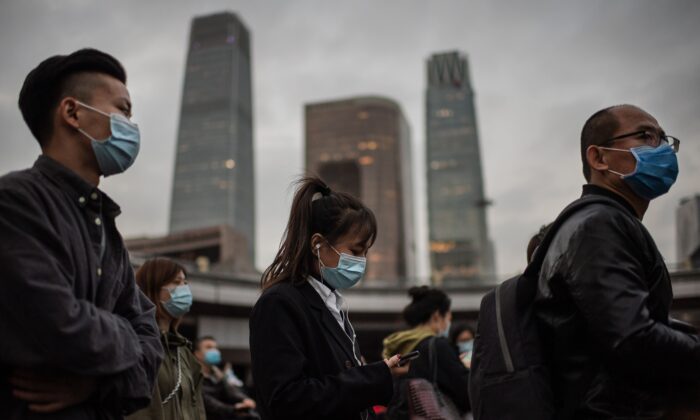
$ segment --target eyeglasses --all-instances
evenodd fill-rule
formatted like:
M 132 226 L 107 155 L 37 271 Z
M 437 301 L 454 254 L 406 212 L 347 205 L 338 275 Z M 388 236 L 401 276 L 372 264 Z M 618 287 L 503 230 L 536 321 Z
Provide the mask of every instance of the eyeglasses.
M 679 152 L 680 141 L 678 138 L 644 130 L 626 134 L 610 138 L 600 145 L 603 145 L 629 137 L 634 137 L 644 142 L 648 145 L 653 147 L 657 147 L 664 144 L 669 145 L 673 148 L 674 152 Z

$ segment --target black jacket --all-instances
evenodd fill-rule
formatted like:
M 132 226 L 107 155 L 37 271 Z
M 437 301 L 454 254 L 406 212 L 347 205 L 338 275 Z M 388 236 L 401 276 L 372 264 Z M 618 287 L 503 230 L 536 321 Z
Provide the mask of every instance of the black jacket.
M 250 321 L 250 344 L 253 379 L 256 387 L 258 409 L 263 419 L 354 419 L 371 416 L 371 407 L 378 404 L 385 405 L 392 398 L 393 380 L 389 369 L 383 361 L 358 367 L 354 359 L 351 342 L 312 286 L 306 283 L 298 287 L 284 283 L 273 286 L 264 292 L 252 310 Z
M 466 412 L 470 409 L 468 391 L 469 372 L 461 361 L 455 349 L 446 338 L 436 337 L 434 348 L 437 354 L 437 384 L 440 391 L 449 397 L 458 409 L 462 412 Z M 408 378 L 422 378 L 432 382 L 433 372 L 431 369 L 429 361 L 429 343 L 432 338 L 426 338 L 416 348 L 420 353 L 420 357 L 411 362 Z
M 137 287 L 127 251 L 114 221 L 121 210 L 108 196 L 53 159 L 42 155 L 31 169 L 11 173 L 0 178 L 0 265 L 2 269 L 0 299 L 0 419 L 121 419 L 123 414 L 148 406 L 163 353 L 153 305 Z M 83 403 L 52 414 L 43 415 L 29 413 L 25 402 L 13 398 L 7 378 L 16 367 L 59 375 L 63 373 L 98 377 L 98 387 L 93 397 Z
M 229 384 L 225 378 L 221 379 L 217 381 L 211 376 L 204 378 L 202 385 L 202 393 L 206 412 L 207 420 L 223 420 L 245 418 L 252 418 L 243 412 L 238 411 L 234 408 L 236 404 L 249 397 L 234 385 Z
M 672 297 L 670 278 L 663 260 L 652 238 L 627 202 L 612 192 L 591 185 L 584 187 L 584 193 L 608 196 L 612 202 L 608 204 L 592 204 L 582 209 L 565 222 L 555 236 L 545 258 L 540 275 L 535 307 L 551 366 L 555 404 L 558 410 L 575 400 L 576 418 L 656 418 L 662 416 L 668 389 L 674 384 L 700 381 L 700 344 L 698 336 L 677 331 L 669 326 L 669 313 Z

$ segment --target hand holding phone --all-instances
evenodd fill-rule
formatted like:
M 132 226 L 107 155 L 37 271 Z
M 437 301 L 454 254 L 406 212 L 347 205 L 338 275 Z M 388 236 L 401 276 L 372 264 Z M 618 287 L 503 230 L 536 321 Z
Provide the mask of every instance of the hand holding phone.
M 411 352 L 404 355 L 401 355 L 398 364 L 399 367 L 405 366 L 407 364 L 412 360 L 416 359 L 420 356 L 420 352 L 417 350 Z

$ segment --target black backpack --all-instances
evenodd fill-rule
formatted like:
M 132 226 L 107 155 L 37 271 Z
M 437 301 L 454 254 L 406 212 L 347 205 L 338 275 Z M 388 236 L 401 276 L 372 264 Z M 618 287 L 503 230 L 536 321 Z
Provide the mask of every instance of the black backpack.
M 562 211 L 546 233 L 523 274 L 507 280 L 485 295 L 481 303 L 471 365 L 469 391 L 474 420 L 543 419 L 554 419 L 555 411 L 549 371 L 533 310 L 533 304 L 538 284 L 539 272 L 548 248 L 559 228 L 573 213 L 590 204 L 599 203 L 621 207 L 616 201 L 599 195 L 587 195 L 573 202 Z M 572 415 L 579 401 L 566 401 L 562 410 Z M 570 393 L 575 400 L 582 399 L 586 384 L 581 384 L 581 394 Z M 568 417 L 560 411 L 559 416 Z

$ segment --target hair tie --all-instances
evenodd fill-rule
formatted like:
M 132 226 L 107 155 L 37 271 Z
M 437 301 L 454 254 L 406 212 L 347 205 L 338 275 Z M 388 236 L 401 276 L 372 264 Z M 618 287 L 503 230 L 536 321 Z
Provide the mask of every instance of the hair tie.
M 331 194 L 331 190 L 328 186 L 324 185 L 319 185 L 318 187 L 320 191 L 317 192 L 313 194 L 311 202 L 312 201 L 313 202 L 317 200 L 326 196 L 328 196 Z

